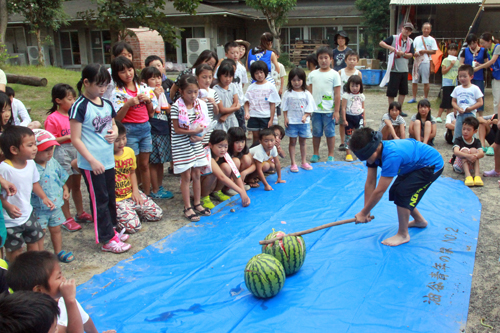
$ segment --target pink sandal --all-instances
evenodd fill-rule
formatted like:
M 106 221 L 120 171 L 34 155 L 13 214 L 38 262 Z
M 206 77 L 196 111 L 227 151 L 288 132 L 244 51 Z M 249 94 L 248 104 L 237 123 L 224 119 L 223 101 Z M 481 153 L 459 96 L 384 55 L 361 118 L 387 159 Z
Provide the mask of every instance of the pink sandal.
M 296 164 L 293 164 L 292 166 L 291 164 L 290 171 L 295 173 L 299 172 L 298 168 Z
M 66 220 L 62 225 L 63 228 L 71 232 L 74 232 L 82 229 L 81 225 L 80 225 L 72 218 L 70 218 Z
M 305 163 L 301 165 L 301 169 L 302 168 L 306 170 L 312 170 L 313 168 L 309 163 Z

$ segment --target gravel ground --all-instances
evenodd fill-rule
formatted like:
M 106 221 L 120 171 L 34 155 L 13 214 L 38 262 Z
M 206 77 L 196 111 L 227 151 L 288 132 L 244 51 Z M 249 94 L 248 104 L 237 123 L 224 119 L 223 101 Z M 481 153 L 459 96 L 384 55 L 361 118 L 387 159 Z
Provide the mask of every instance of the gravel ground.
M 479 198 L 483 206 L 473 278 L 468 320 L 465 332 L 500 332 L 500 292 L 498 285 L 500 275 L 499 250 L 500 229 L 496 218 L 498 207 L 497 201 L 499 189 L 497 179 L 484 178 L 485 187 L 472 189 Z M 69 264 L 62 264 L 63 273 L 68 278 L 75 278 L 78 284 L 84 283 L 94 275 L 102 273 L 122 260 L 129 258 L 139 251 L 171 234 L 189 223 L 182 215 L 183 207 L 179 185 L 180 178 L 165 174 L 164 187 L 176 194 L 172 200 L 157 200 L 164 211 L 164 216 L 161 221 L 154 223 L 144 223 L 141 232 L 131 236 L 129 242 L 133 248 L 127 253 L 119 255 L 103 253 L 95 243 L 92 224 L 84 225 L 83 230 L 75 233 L 63 232 L 64 249 L 74 252 L 76 260 Z M 367 112 L 367 125 L 373 128 L 378 128 L 383 113 L 387 112 L 387 99 L 384 92 L 378 89 L 370 89 L 366 94 L 365 108 Z M 442 154 L 446 162 L 451 158 L 451 146 L 445 143 L 442 134 L 444 130 L 444 123 L 438 125 L 438 135 L 436 139 L 436 147 Z M 493 168 L 493 157 L 487 156 L 481 160 L 481 170 L 489 170 Z M 455 174 L 447 163 L 443 176 L 463 180 L 463 176 Z M 410 116 L 416 112 L 416 104 L 405 104 L 403 110 Z M 489 92 L 486 99 L 486 114 L 491 113 L 492 98 Z M 322 140 L 321 152 L 322 161 L 326 159 L 326 141 Z M 344 159 L 346 153 L 335 150 L 335 159 L 339 161 Z M 88 198 L 85 186 L 82 181 L 82 193 L 84 193 L 85 207 L 88 207 Z M 434 86 L 429 99 L 433 100 L 437 99 L 438 88 Z M 486 324 L 493 326 L 496 329 L 490 329 L 480 324 L 483 317 Z M 291 165 L 288 157 L 281 162 L 283 166 Z M 312 154 L 312 143 L 309 139 L 308 156 Z M 288 146 L 286 137 L 282 144 L 285 151 Z M 337 130 L 336 144 L 338 148 L 340 138 Z M 50 241 L 46 239 L 46 247 L 50 249 Z M 437 109 L 432 111 L 435 116 Z M 434 102 L 433 105 L 440 105 Z

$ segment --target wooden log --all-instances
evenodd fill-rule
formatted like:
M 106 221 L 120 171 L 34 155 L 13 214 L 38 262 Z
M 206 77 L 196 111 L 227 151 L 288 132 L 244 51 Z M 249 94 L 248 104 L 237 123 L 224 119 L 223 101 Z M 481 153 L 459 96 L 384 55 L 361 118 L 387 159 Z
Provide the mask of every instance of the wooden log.
M 287 236 L 299 236 L 317 231 L 331 227 L 349 223 L 356 222 L 355 218 L 351 218 L 353 219 L 349 219 L 341 221 L 329 223 L 303 231 L 296 232 L 288 234 L 267 240 L 258 241 L 260 245 L 265 245 L 273 243 L 278 240 L 280 240 Z M 375 217 L 370 215 L 370 219 L 374 219 Z
M 6 74 L 7 78 L 7 82 L 13 84 L 20 84 L 34 86 L 43 86 L 43 87 L 47 86 L 48 82 L 46 78 L 42 78 L 33 76 L 22 75 L 12 74 Z

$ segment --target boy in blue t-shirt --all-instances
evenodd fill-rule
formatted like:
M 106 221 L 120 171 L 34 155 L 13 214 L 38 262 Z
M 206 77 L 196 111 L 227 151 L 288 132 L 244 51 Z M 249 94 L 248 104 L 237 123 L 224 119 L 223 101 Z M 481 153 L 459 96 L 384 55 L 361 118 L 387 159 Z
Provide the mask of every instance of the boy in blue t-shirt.
M 367 127 L 355 131 L 349 143 L 351 149 L 360 161 L 367 161 L 368 172 L 365 187 L 365 206 L 355 217 L 357 223 L 364 223 L 370 221 L 370 213 L 383 196 L 395 176 L 398 176 L 389 191 L 389 200 L 396 204 L 399 218 L 399 229 L 397 234 L 382 241 L 383 245 L 397 246 L 410 241 L 410 237 L 407 229 L 412 227 L 425 228 L 428 224 L 416 207 L 428 188 L 443 172 L 444 162 L 439 152 L 433 148 L 413 139 L 382 141 L 382 134 Z M 377 167 L 382 167 L 381 176 L 377 187 Z M 410 215 L 415 219 L 409 222 Z

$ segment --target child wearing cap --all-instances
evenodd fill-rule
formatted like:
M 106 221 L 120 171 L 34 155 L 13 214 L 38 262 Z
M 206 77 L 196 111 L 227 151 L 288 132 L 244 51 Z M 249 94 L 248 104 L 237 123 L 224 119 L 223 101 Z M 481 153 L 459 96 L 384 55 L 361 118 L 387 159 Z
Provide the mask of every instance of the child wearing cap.
M 62 243 L 61 226 L 66 220 L 63 212 L 61 208 L 64 204 L 64 200 L 68 200 L 69 196 L 69 189 L 66 183 L 69 177 L 68 173 L 64 169 L 53 156 L 55 146 L 60 146 L 54 135 L 45 130 L 39 129 L 34 130 L 36 145 L 38 150 L 34 159 L 40 178 L 39 182 L 43 190 L 55 206 L 51 209 L 47 208 L 39 197 L 33 194 L 31 196 L 31 201 L 36 219 L 40 224 L 45 233 L 48 226 L 54 251 L 60 261 L 64 263 L 68 263 L 74 260 L 73 253 L 62 250 Z M 40 249 L 38 250 L 43 250 L 43 242 Z
M 382 245 L 397 246 L 410 241 L 408 229 L 412 227 L 425 228 L 428 223 L 420 213 L 416 207 L 428 188 L 443 172 L 444 164 L 441 154 L 430 146 L 413 139 L 382 141 L 382 133 L 366 127 L 355 131 L 349 143 L 350 148 L 361 161 L 367 161 L 368 172 L 365 187 L 365 202 L 364 207 L 359 213 L 355 215 L 356 223 L 364 223 L 371 220 L 370 213 L 380 200 L 396 175 L 397 177 L 389 192 L 389 200 L 396 204 L 399 221 L 399 229 L 397 234 L 382 241 Z M 381 167 L 381 176 L 377 186 L 377 167 Z M 410 214 L 415 220 L 409 221 Z

